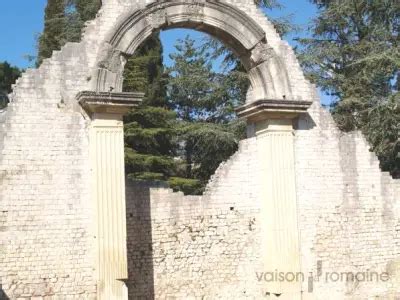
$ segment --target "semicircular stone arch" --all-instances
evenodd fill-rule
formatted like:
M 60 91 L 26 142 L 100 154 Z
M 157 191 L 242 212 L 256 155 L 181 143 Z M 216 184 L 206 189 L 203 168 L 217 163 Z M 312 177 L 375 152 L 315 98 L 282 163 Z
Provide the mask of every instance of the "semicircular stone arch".
M 140 45 L 154 32 L 159 30 L 177 28 L 188 28 L 207 33 L 218 39 L 231 49 L 241 60 L 249 75 L 251 85 L 248 102 L 264 99 L 280 100 L 287 99 L 299 100 L 293 95 L 287 66 L 281 58 L 269 44 L 266 32 L 248 15 L 234 6 L 225 2 L 209 1 L 176 0 L 174 1 L 159 1 L 148 5 L 142 9 L 134 9 L 124 14 L 121 21 L 113 28 L 107 37 L 99 58 L 98 68 L 95 83 L 95 90 L 99 92 L 122 91 L 124 65 L 126 61 L 125 57 L 133 54 Z

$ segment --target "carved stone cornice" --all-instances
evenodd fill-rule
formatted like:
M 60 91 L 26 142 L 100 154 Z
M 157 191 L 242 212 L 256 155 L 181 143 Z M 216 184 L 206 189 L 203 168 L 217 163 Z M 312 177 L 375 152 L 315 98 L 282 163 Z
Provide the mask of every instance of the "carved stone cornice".
M 81 106 L 89 115 L 98 114 L 116 114 L 121 115 L 126 114 L 130 110 L 138 106 L 142 101 L 144 94 L 142 93 L 120 93 L 104 92 L 82 91 L 76 96 L 78 102 Z
M 296 117 L 302 113 L 306 113 L 312 102 L 310 101 L 284 100 L 274 100 L 259 100 L 242 106 L 236 109 L 236 112 L 239 118 L 244 119 L 255 122 L 263 120 L 270 118 L 287 118 L 292 119 Z

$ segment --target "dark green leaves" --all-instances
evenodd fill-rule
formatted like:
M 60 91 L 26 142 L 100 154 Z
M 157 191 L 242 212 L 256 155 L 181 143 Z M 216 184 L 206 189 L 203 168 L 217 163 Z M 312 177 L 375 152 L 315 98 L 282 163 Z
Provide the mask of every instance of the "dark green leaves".
M 186 194 L 201 194 L 211 175 L 215 172 L 219 165 L 237 151 L 239 140 L 243 137 L 244 124 L 235 120 L 234 108 L 244 102 L 248 86 L 248 76 L 236 67 L 236 61 L 232 62 L 231 68 L 220 72 L 214 71 L 211 61 L 214 57 L 214 49 L 206 44 L 198 44 L 189 38 L 178 42 L 175 53 L 171 57 L 174 64 L 163 74 L 162 51 L 158 36 L 154 36 L 141 46 L 133 57 L 129 58 L 125 73 L 124 89 L 131 91 L 142 91 L 146 93 L 146 100 L 142 107 L 131 112 L 125 117 L 126 167 L 129 178 L 136 180 L 166 181 L 175 191 L 182 191 Z
M 191 152 L 191 161 L 193 165 L 192 171 L 192 175 L 203 182 L 207 182 L 208 180 L 214 173 L 220 164 L 225 161 L 238 150 L 238 144 L 240 140 L 240 135 L 236 134 L 241 131 L 235 129 L 235 124 L 218 124 L 197 122 L 187 124 L 182 128 L 181 133 L 183 139 L 186 145 L 186 150 Z
M 178 43 L 176 47 L 177 52 L 170 56 L 173 62 L 173 66 L 167 69 L 169 74 L 168 89 L 168 100 L 170 107 L 176 111 L 179 118 L 185 121 L 192 122 L 196 121 L 217 123 L 230 121 L 234 116 L 234 107 L 243 104 L 248 86 L 248 79 L 246 73 L 236 70 L 237 61 L 232 61 L 234 68 L 233 70 L 228 69 L 223 72 L 217 72 L 213 69 L 211 61 L 220 54 L 213 55 L 213 51 L 221 48 L 218 46 L 214 47 L 214 44 L 210 44 L 208 39 L 202 46 L 196 45 L 194 40 L 188 37 Z
M 38 50 L 37 65 L 40 65 L 43 59 L 51 57 L 54 50 L 60 50 L 62 46 L 69 42 L 79 42 L 81 38 L 82 30 L 86 21 L 92 20 L 96 15 L 101 6 L 101 0 L 48 0 L 45 12 L 44 30 L 38 41 Z
M 21 75 L 21 71 L 17 68 L 15 67 L 11 67 L 10 63 L 5 62 L 4 63 L 0 63 L 0 109 L 2 109 L 7 106 L 8 100 L 8 96 L 7 96 L 11 91 L 12 90 L 12 86 L 15 82 L 17 78 Z
M 367 111 L 367 115 L 368 121 L 363 128 L 363 130 L 367 135 L 372 146 L 372 148 L 379 156 L 383 169 L 390 170 L 395 177 L 400 178 L 400 95 L 398 92 L 396 95 L 390 96 L 387 100 L 377 101 L 369 106 L 373 107 Z
M 396 158 L 399 150 L 397 141 L 399 136 L 398 121 L 393 104 L 398 102 L 400 82 L 399 76 L 400 58 L 399 30 L 400 26 L 400 2 L 393 0 L 373 0 L 369 1 L 361 0 L 313 0 L 319 6 L 319 14 L 311 26 L 312 37 L 300 40 L 303 46 L 299 53 L 300 59 L 308 77 L 324 91 L 336 97 L 337 101 L 333 106 L 333 116 L 342 130 L 347 131 L 358 129 L 362 130 L 381 160 L 382 169 L 399 175 L 399 164 Z
M 177 112 L 178 118 L 177 136 L 179 143 L 177 152 L 180 156 L 181 171 L 186 178 L 199 180 L 204 187 L 211 175 L 215 172 L 219 165 L 237 151 L 238 145 L 242 132 L 235 123 L 234 107 L 244 103 L 248 86 L 248 79 L 244 72 L 237 70 L 237 60 L 230 63 L 231 67 L 216 73 L 210 61 L 223 53 L 214 52 L 215 49 L 222 49 L 213 40 L 208 40 L 200 46 L 193 40 L 187 37 L 176 45 L 176 52 L 171 57 L 173 64 L 168 70 L 169 75 L 168 90 L 167 96 L 170 107 Z
M 177 146 L 176 135 L 176 113 L 168 108 L 165 96 L 165 83 L 162 61 L 162 48 L 158 33 L 148 39 L 136 52 L 134 56 L 128 58 L 124 73 L 124 91 L 141 92 L 145 92 L 145 99 L 142 105 L 138 108 L 130 112 L 124 119 L 125 129 L 126 159 L 125 159 L 126 171 L 130 179 L 134 180 L 157 181 L 167 181 L 169 177 L 176 176 L 177 170 L 175 155 Z

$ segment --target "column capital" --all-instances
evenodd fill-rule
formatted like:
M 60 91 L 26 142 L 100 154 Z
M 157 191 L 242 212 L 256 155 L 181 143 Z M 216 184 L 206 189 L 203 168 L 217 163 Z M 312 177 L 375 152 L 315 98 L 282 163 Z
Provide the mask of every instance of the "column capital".
M 264 100 L 259 100 L 242 106 L 236 109 L 236 112 L 240 119 L 244 119 L 250 122 L 257 123 L 269 119 L 293 119 L 302 113 L 306 113 L 312 102 L 310 101 L 286 100 L 274 100 L 266 99 Z
M 144 94 L 142 93 L 118 93 L 104 92 L 82 91 L 76 97 L 78 102 L 85 111 L 92 117 L 97 114 L 106 115 L 116 115 L 121 116 L 127 113 L 131 109 L 137 107 L 142 101 Z

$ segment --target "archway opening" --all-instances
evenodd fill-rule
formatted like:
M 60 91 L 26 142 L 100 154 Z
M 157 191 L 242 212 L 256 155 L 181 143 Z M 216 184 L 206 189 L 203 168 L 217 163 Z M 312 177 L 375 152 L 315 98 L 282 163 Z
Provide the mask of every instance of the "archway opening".
M 127 61 L 123 75 L 123 90 L 127 92 L 138 91 L 145 93 L 145 99 L 139 108 L 131 111 L 125 118 L 126 173 L 129 178 L 135 181 L 146 181 L 164 183 L 175 190 L 194 195 L 202 194 L 209 180 L 221 163 L 227 160 L 237 151 L 239 141 L 245 137 L 245 124 L 236 117 L 235 108 L 244 104 L 250 84 L 246 70 L 236 54 L 212 36 L 196 30 L 185 30 L 172 28 L 161 32 L 157 31 L 141 44 L 133 55 L 125 56 Z
M 183 27 L 207 32 L 234 49 L 234 53 L 239 56 L 249 76 L 251 88 L 246 97 L 246 105 L 240 111 L 263 136 L 263 144 L 257 142 L 257 148 L 272 149 L 271 153 L 284 153 L 272 161 L 272 155 L 259 156 L 263 168 L 273 162 L 277 165 L 271 172 L 265 172 L 265 178 L 270 178 L 268 189 L 260 197 L 266 199 L 272 192 L 275 205 L 281 204 L 279 211 L 286 211 L 288 205 L 292 214 L 295 210 L 295 194 L 293 165 L 293 126 L 291 117 L 305 110 L 308 103 L 297 103 L 292 96 L 286 65 L 267 42 L 265 33 L 255 20 L 236 7 L 225 3 L 208 0 L 196 2 L 185 0 L 156 2 L 134 12 L 129 12 L 114 29 L 99 53 L 97 76 L 93 80 L 98 95 L 108 97 L 111 90 L 116 98 L 130 95 L 120 93 L 123 89 L 125 69 L 130 56 L 138 54 L 142 44 L 157 31 L 172 28 Z M 127 229 L 127 235 L 135 242 L 143 248 L 130 248 L 128 239 L 128 251 L 132 251 L 132 255 L 128 255 L 134 262 L 136 257 L 143 258 L 141 263 L 147 268 L 149 281 L 145 288 L 146 293 L 154 293 L 153 254 L 153 231 L 154 209 L 159 206 L 163 216 L 166 215 L 168 222 L 173 220 L 171 213 L 187 215 L 193 204 L 199 204 L 198 210 L 202 211 L 204 202 L 208 198 L 194 197 L 185 198 L 181 195 L 162 189 L 153 190 L 148 188 L 146 192 L 135 192 L 130 204 L 135 206 L 133 210 L 127 209 L 127 228 L 121 223 L 115 226 L 115 231 Z M 186 41 L 179 50 L 180 54 L 174 57 L 175 63 L 168 77 L 173 83 L 164 91 L 168 101 L 153 105 L 156 109 L 172 110 L 177 120 L 189 123 L 195 119 L 202 125 L 206 123 L 209 111 L 186 112 L 185 107 L 191 109 L 197 106 L 196 98 L 191 96 L 199 91 L 195 81 L 204 70 L 204 63 L 196 63 L 191 65 L 198 50 L 195 44 Z M 153 109 L 146 115 L 138 109 L 129 116 L 132 126 L 126 130 L 126 135 L 136 142 L 141 141 L 140 137 L 150 137 L 151 143 L 161 144 L 153 136 L 158 134 L 165 140 L 170 130 L 153 125 L 147 128 L 139 123 L 163 121 L 168 124 L 167 112 L 161 117 L 162 113 Z M 136 151 L 132 151 L 133 156 L 132 161 L 152 165 L 162 164 L 156 156 L 163 153 L 149 153 L 150 160 Z M 196 69 L 192 77 L 183 82 L 179 81 L 182 65 L 187 74 Z M 192 140 L 188 139 L 178 144 L 178 151 L 185 151 Z M 145 174 L 141 179 L 145 180 L 149 177 L 164 175 L 160 172 L 147 172 L 143 170 Z M 193 160 L 185 163 L 184 171 L 188 174 L 193 171 Z M 273 171 L 287 164 L 287 160 L 291 168 L 283 168 L 289 172 L 282 174 Z M 201 96 L 208 95 L 211 80 L 204 82 L 205 90 Z M 181 130 L 187 126 L 177 126 L 179 130 L 191 135 L 193 127 L 188 126 L 189 130 Z M 120 119 L 109 126 L 118 127 L 118 133 L 122 132 Z M 222 199 L 230 196 L 223 194 L 225 190 L 221 188 L 218 195 Z M 196 92 L 185 94 L 191 85 L 195 87 Z M 242 182 L 237 181 L 231 188 L 241 187 Z M 266 209 L 267 215 L 273 215 L 275 209 Z M 136 286 L 135 278 L 129 277 L 130 282 Z M 109 247 L 106 243 L 100 244 L 100 249 Z M 107 197 L 108 204 L 113 202 L 113 197 Z M 121 252 L 125 249 L 125 245 L 119 243 Z M 139 232 L 136 228 L 145 231 L 145 237 Z M 273 112 L 275 118 L 271 118 L 271 123 L 267 122 Z M 103 213 L 105 220 L 113 219 Z M 166 204 L 165 199 L 176 200 Z M 186 207 L 186 200 L 192 200 L 190 204 Z M 238 190 L 234 196 L 243 195 Z M 156 193 L 159 197 L 151 202 Z M 174 156 L 165 165 L 175 160 Z M 234 206 L 230 206 L 230 211 L 235 211 Z M 111 269 L 114 265 L 110 264 L 106 268 Z M 141 76 L 131 76 L 135 80 Z M 213 134 L 213 128 L 207 128 Z M 292 201 L 287 205 L 289 197 Z M 177 98 L 182 100 L 175 103 Z M 131 238 L 130 230 L 134 233 Z M 266 130 L 270 125 L 272 129 Z M 133 221 L 133 226 L 129 225 Z
M 244 104 L 249 84 L 246 69 L 242 66 L 237 55 L 211 36 L 199 31 L 191 30 L 180 30 L 175 28 L 163 31 L 156 31 L 138 47 L 133 55 L 122 55 L 127 60 L 123 74 L 123 90 L 127 92 L 139 91 L 146 94 L 142 105 L 128 113 L 125 118 L 125 162 L 127 177 L 135 182 L 128 182 L 126 189 L 128 273 L 127 287 L 131 298 L 145 297 L 154 300 L 156 290 L 155 286 L 157 265 L 153 258 L 158 254 L 155 243 L 152 205 L 154 201 L 151 188 L 160 184 L 187 194 L 202 194 L 209 179 L 219 165 L 237 151 L 239 140 L 245 136 L 245 124 L 237 119 L 234 108 Z M 168 199 L 163 200 L 168 206 Z

